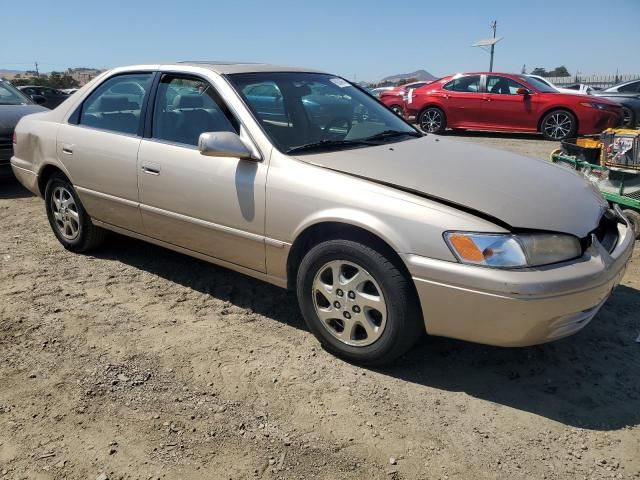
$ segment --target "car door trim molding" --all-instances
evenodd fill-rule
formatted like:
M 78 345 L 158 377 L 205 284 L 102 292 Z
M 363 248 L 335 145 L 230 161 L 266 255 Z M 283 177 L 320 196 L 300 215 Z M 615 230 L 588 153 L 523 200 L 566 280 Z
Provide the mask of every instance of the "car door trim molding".
M 139 204 L 140 209 L 147 212 L 165 216 L 173 219 L 190 223 L 217 231 L 257 242 L 262 243 L 278 248 L 285 248 L 286 242 L 270 238 L 257 234 L 218 224 L 197 218 L 170 211 L 156 207 L 144 204 Z
M 124 205 L 136 208 L 140 207 L 137 201 L 130 200 L 120 197 L 93 190 L 87 188 L 73 185 L 78 192 L 97 197 L 103 199 L 123 204 Z

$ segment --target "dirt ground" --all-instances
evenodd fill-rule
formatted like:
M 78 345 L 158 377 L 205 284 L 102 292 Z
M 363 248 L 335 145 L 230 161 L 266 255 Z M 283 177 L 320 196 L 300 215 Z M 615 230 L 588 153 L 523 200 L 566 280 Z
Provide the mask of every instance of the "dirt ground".
M 293 294 L 218 267 L 141 242 L 117 236 L 93 255 L 75 255 L 64 250 L 49 231 L 42 202 L 11 181 L 0 184 L 0 480 L 11 479 L 389 479 L 565 479 L 640 478 L 640 313 L 640 262 L 633 260 L 622 283 L 593 322 L 579 334 L 552 344 L 522 349 L 501 349 L 439 338 L 427 338 L 390 368 L 371 370 L 344 363 L 323 351 L 304 325 Z M 460 138 L 546 159 L 552 144 L 531 136 L 466 134 Z

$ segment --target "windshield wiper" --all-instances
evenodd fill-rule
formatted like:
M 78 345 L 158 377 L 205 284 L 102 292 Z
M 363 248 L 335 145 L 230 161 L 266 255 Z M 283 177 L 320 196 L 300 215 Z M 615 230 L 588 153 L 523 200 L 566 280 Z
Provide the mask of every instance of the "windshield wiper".
M 377 144 L 364 140 L 325 140 L 327 139 L 290 148 L 285 153 L 289 154 L 315 150 L 331 149 L 336 147 L 367 146 L 372 146 Z
M 400 136 L 408 135 L 414 137 L 420 137 L 423 135 L 418 132 L 414 131 L 406 131 L 388 130 L 383 131 L 373 135 L 365 138 L 366 141 L 384 140 L 385 139 Z

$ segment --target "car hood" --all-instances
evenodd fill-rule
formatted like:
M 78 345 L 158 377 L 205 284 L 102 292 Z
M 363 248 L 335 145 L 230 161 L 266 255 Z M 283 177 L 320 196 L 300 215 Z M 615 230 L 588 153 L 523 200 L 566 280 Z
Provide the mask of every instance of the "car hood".
M 47 109 L 38 105 L 26 104 L 28 105 L 0 105 L 0 132 L 8 131 L 12 132 L 19 120 L 19 119 L 28 114 L 46 111 Z
M 595 188 L 576 173 L 548 162 L 432 135 L 373 147 L 297 156 L 298 160 L 377 182 L 460 207 L 504 224 L 512 229 L 529 229 L 567 233 L 583 238 L 596 228 L 607 204 Z
M 617 98 L 621 97 L 628 98 L 640 98 L 640 93 L 634 92 L 611 92 L 601 91 L 591 92 L 591 95 L 599 97 L 612 97 Z

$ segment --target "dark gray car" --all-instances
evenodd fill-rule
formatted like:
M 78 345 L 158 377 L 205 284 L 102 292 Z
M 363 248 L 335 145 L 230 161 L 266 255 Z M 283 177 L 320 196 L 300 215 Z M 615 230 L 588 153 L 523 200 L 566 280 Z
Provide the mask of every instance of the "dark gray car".
M 12 176 L 10 164 L 10 159 L 13 154 L 13 147 L 12 140 L 14 128 L 21 117 L 28 114 L 46 110 L 47 109 L 36 104 L 29 98 L 7 82 L 0 79 L 0 178 Z
M 37 103 L 42 105 L 50 109 L 56 108 L 60 104 L 67 99 L 69 95 L 57 89 L 44 86 L 20 86 L 19 89 Z
M 640 78 L 636 80 L 625 82 L 608 88 L 604 90 L 591 92 L 592 95 L 606 98 L 621 104 L 623 107 L 623 126 L 630 128 L 634 128 L 640 125 Z

